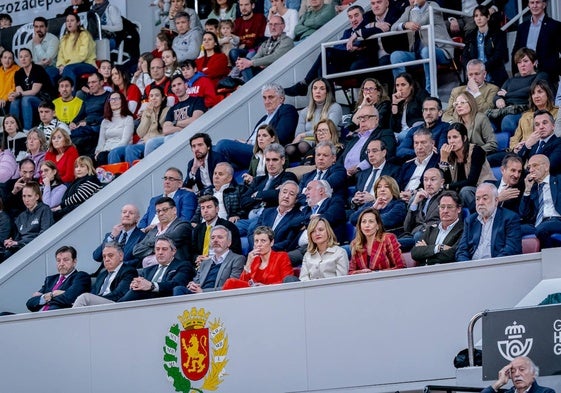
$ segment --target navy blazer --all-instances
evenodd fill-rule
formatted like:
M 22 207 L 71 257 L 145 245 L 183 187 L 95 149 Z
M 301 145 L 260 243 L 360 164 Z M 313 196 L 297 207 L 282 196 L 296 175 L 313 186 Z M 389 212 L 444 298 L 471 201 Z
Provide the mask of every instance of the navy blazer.
M 89 292 L 91 287 L 91 280 L 89 274 L 81 271 L 73 271 L 65 280 L 59 288 L 60 290 L 64 290 L 64 293 L 52 299 L 48 306 L 50 310 L 66 308 L 71 308 L 77 297 L 83 293 Z M 46 277 L 44 284 L 38 292 L 44 294 L 52 291 L 60 276 L 59 274 L 57 274 Z M 39 304 L 42 295 L 32 297 L 27 301 L 26 305 L 29 310 L 33 312 L 41 310 L 44 306 Z
M 177 211 L 177 215 L 181 220 L 189 222 L 195 213 L 197 205 L 197 199 L 195 194 L 190 191 L 182 189 L 178 189 L 174 195 L 173 199 L 175 202 Z M 138 227 L 142 229 L 150 225 L 156 213 L 155 202 L 165 195 L 162 194 L 151 198 L 147 211 L 138 223 Z
M 404 163 L 401 168 L 398 178 L 396 179 L 398 183 L 400 190 L 404 191 L 405 188 L 412 176 L 416 169 L 415 158 Z M 423 189 L 423 176 L 427 169 L 434 168 L 438 167 L 438 165 L 440 158 L 439 154 L 434 153 L 428 163 L 423 172 L 421 176 L 421 181 L 419 187 Z
M 207 292 L 221 290 L 225 282 L 229 278 L 239 278 L 243 270 L 245 263 L 245 256 L 237 254 L 231 250 L 226 257 L 221 263 L 216 278 L 216 280 L 213 287 L 203 289 L 204 292 Z M 204 284 L 212 264 L 212 259 L 206 259 L 201 262 L 200 267 L 193 281 L 201 286 Z
M 110 285 L 110 292 L 106 295 L 102 297 L 112 301 L 117 301 L 127 293 L 130 288 L 130 284 L 134 277 L 138 277 L 138 272 L 136 268 L 132 266 L 123 263 Z M 100 296 L 99 293 L 108 274 L 108 270 L 103 269 L 97 278 L 91 290 L 92 294 Z
M 392 199 L 385 208 L 379 210 L 382 222 L 386 230 L 390 230 L 400 228 L 402 228 L 407 214 L 407 205 L 402 199 Z M 356 226 L 359 217 L 362 211 L 373 206 L 374 205 L 374 201 L 366 203 L 349 217 L 349 222 L 354 226 Z
M 519 215 L 507 209 L 501 207 L 497 207 L 493 224 L 491 244 L 491 257 L 497 257 L 521 254 L 522 250 L 521 228 Z M 460 243 L 456 255 L 456 261 L 467 261 L 471 260 L 479 244 L 482 226 L 478 219 L 478 214 L 474 213 L 467 218 L 464 224 L 464 229 Z
M 123 263 L 126 265 L 130 265 L 136 267 L 139 265 L 139 259 L 134 256 L 133 252 L 135 245 L 143 239 L 146 235 L 136 226 L 131 234 L 128 238 L 124 246 L 123 250 L 124 254 L 124 258 Z M 103 261 L 102 257 L 102 253 L 104 246 L 107 242 L 110 232 L 105 234 L 103 242 L 94 250 L 92 256 L 95 261 L 99 262 Z M 121 232 L 116 239 L 116 243 L 120 237 L 122 232 Z
M 220 225 L 224 226 L 230 230 L 232 238 L 230 249 L 237 254 L 242 254 L 242 249 L 239 230 L 236 225 L 227 220 L 220 218 L 218 218 L 215 225 Z M 206 231 L 206 222 L 202 222 L 197 225 L 193 230 L 193 242 L 192 255 L 196 257 L 197 256 L 202 254 L 204 243 L 204 238 Z
M 356 191 L 365 191 L 366 183 L 372 172 L 373 168 L 367 170 L 361 171 L 357 174 L 357 178 Z M 386 161 L 384 166 L 379 176 L 384 176 L 384 175 L 392 177 L 392 178 L 397 179 L 401 168 Z
M 414 145 L 413 140 L 413 134 L 418 130 L 425 127 L 424 124 L 418 126 L 412 127 L 408 132 L 405 137 L 398 146 L 396 154 L 398 158 L 407 159 L 415 157 Z M 439 151 L 443 144 L 447 143 L 447 132 L 449 128 L 449 123 L 444 122 L 439 119 L 437 123 L 433 127 L 428 129 L 431 131 L 435 146 Z
M 553 389 L 546 387 L 539 386 L 535 379 L 530 388 L 527 392 L 528 393 L 556 393 Z M 484 389 L 481 393 L 493 393 L 494 391 L 493 386 L 489 386 Z M 515 387 L 511 387 L 510 389 L 506 390 L 506 392 L 504 393 L 516 393 L 516 391 Z
M 269 123 L 269 125 L 273 127 L 278 137 L 280 144 L 284 146 L 292 142 L 298 122 L 298 113 L 294 106 L 289 104 L 281 104 L 273 117 Z M 265 121 L 268 115 L 264 115 L 257 123 L 254 130 Z
M 278 206 L 278 198 L 279 192 L 278 187 L 287 180 L 291 180 L 298 182 L 295 174 L 284 170 L 275 178 L 274 178 L 270 186 L 267 190 L 263 190 L 267 182 L 269 175 L 264 175 L 255 177 L 246 191 L 242 194 L 241 201 L 241 206 L 245 211 L 246 216 L 253 208 L 257 207 L 262 203 L 264 203 L 265 207 Z M 256 193 L 255 197 L 252 195 Z
M 200 172 L 200 167 L 196 172 L 194 178 L 191 175 L 191 171 L 194 163 L 194 159 L 192 159 L 188 162 L 187 171 L 187 175 L 186 179 L 183 184 L 183 187 L 188 188 L 192 188 L 196 185 L 199 192 L 204 191 L 205 187 L 202 182 Z M 208 152 L 208 170 L 211 183 L 212 183 L 213 176 L 214 170 L 217 164 L 221 162 L 225 162 L 227 160 L 221 154 L 210 149 Z
M 295 206 L 291 211 L 287 213 L 280 221 L 274 230 L 274 244 L 272 249 L 276 251 L 285 251 L 289 249 L 298 233 L 301 227 L 303 216 L 302 212 Z M 271 207 L 264 210 L 258 219 L 257 226 L 261 226 L 263 225 L 272 228 L 277 214 L 277 207 Z M 250 241 L 250 245 L 254 242 Z
M 520 202 L 520 206 L 519 211 L 520 215 L 525 222 L 533 224 L 535 223 L 537 216 L 539 200 L 538 184 L 534 183 L 529 196 L 523 196 Z M 560 183 L 561 179 L 561 175 L 555 176 L 550 175 L 550 180 L 549 182 L 551 194 L 554 206 L 558 213 L 561 213 L 561 187 Z
M 545 144 L 539 154 L 545 155 L 549 158 L 550 164 L 550 172 L 553 174 L 557 174 L 561 173 L 561 139 L 554 134 L 550 138 Z M 518 156 L 522 158 L 525 162 L 535 154 L 540 143 L 535 143 L 529 150 L 524 144 L 518 153 Z
M 557 21 L 546 15 L 543 20 L 537 42 L 536 51 L 538 62 L 538 66 L 539 70 L 547 73 L 551 81 L 558 82 L 557 76 L 561 73 L 561 63 L 559 59 L 561 52 L 561 41 L 559 38 L 561 35 L 561 22 Z M 512 49 L 512 55 L 513 57 L 517 50 L 527 46 L 527 42 L 531 20 L 519 24 L 514 45 Z M 512 61 L 513 73 L 518 72 L 515 61 Z
M 346 169 L 339 163 L 335 163 L 324 173 L 322 180 L 326 180 L 329 183 L 333 190 L 334 195 L 337 195 L 343 198 L 346 198 L 347 190 L 347 183 L 346 185 L 347 176 Z M 300 193 L 298 196 L 298 202 L 302 205 L 306 205 L 306 196 L 302 193 L 305 187 L 313 180 L 317 173 L 317 169 L 315 169 L 302 175 L 300 182 Z
M 195 277 L 195 270 L 191 263 L 175 258 L 171 262 L 166 270 L 164 275 L 158 284 L 159 292 L 145 291 L 135 291 L 131 289 L 122 297 L 117 302 L 121 302 L 169 296 L 173 295 L 173 288 L 177 286 L 185 286 Z M 140 275 L 147 280 L 151 281 L 160 265 L 156 264 L 143 269 Z
M 345 202 L 341 197 L 334 196 L 323 201 L 317 212 L 317 214 L 326 219 L 330 224 L 339 242 L 342 243 L 345 239 L 345 235 L 346 219 L 344 206 Z M 297 242 L 303 231 L 305 231 L 310 221 L 312 211 L 311 207 L 307 206 L 302 210 L 302 218 L 300 228 L 304 227 L 297 235 L 293 244 L 293 248 L 297 247 L 296 241 Z

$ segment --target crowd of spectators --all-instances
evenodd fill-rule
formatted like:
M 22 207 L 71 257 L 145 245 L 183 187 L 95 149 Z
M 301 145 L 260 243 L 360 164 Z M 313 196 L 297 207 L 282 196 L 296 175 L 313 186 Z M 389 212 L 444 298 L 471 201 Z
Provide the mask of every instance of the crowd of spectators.
M 285 89 L 275 83 L 266 83 L 261 90 L 265 112 L 244 141 L 222 138 L 214 145 L 206 132 L 194 133 L 189 142 L 194 157 L 183 170 L 169 167 L 163 177 L 163 193 L 152 198 L 143 217 L 134 205 L 124 205 L 120 221 L 105 235 L 92 257 L 104 266 L 93 289 L 76 279 L 80 289 L 63 301 L 65 284 L 75 271 L 76 253 L 71 246 L 56 252 L 58 275 L 48 277 L 43 288 L 30 299 L 27 306 L 33 311 L 270 284 L 404 268 L 412 258 L 419 265 L 482 259 L 522 253 L 522 236 L 536 236 L 542 248 L 559 246 L 551 235 L 561 232 L 561 208 L 558 204 L 558 175 L 561 169 L 561 123 L 554 97 L 560 68 L 551 67 L 551 58 L 561 53 L 559 42 L 546 54 L 541 50 L 542 30 L 561 32 L 561 23 L 545 15 L 546 0 L 532 1 L 529 21 L 520 24 L 512 57 L 517 72 L 509 78 L 504 66 L 508 52 L 502 31 L 492 24 L 487 6 L 474 7 L 472 22 L 449 19 L 450 26 L 438 22 L 437 38 L 445 41 L 458 32 L 466 39 L 462 60 L 466 70 L 467 84 L 453 88 L 446 112 L 439 98 L 430 96 L 430 79 L 426 65 L 424 78 L 416 78 L 404 68 L 363 79 L 356 107 L 345 123 L 330 80 L 321 77 L 318 59 L 304 80 L 286 89 L 291 95 L 308 94 L 308 106 L 299 110 L 285 102 Z M 204 30 L 196 14 L 180 0 L 173 1 L 155 50 L 140 56 L 136 73 L 96 58 L 91 32 L 82 28 L 74 7 L 64 14 L 66 33 L 57 43 L 46 33 L 47 21 L 40 16 L 34 20 L 34 36 L 29 48 L 19 49 L 17 66 L 12 51 L 2 51 L 0 106 L 5 113 L 0 154 L 2 261 L 12 255 L 102 188 L 95 167 L 125 161 L 131 165 L 160 146 L 220 102 L 217 91 L 223 78 L 249 79 L 331 19 L 339 10 L 347 13 L 350 25 L 343 36 L 348 42 L 328 52 L 328 66 L 343 71 L 428 57 L 428 40 L 420 26 L 427 24 L 430 1 L 418 0 L 409 5 L 387 0 L 372 0 L 370 12 L 352 4 L 342 8 L 312 0 L 300 17 L 281 0 L 271 1 L 266 20 L 254 0 L 217 1 L 212 13 L 219 21 L 207 20 Z M 103 34 L 112 39 L 119 28 L 120 13 L 106 0 L 95 0 L 92 10 L 101 17 Z M 366 40 L 372 34 L 389 31 L 409 31 L 407 46 L 399 48 L 398 40 Z M 437 43 L 437 64 L 451 62 L 452 52 L 445 42 Z M 504 132 L 510 136 L 510 146 L 498 146 L 497 135 Z M 85 73 L 88 85 L 79 86 Z M 344 68 L 338 60 L 348 55 Z M 58 51 L 45 51 L 54 44 Z

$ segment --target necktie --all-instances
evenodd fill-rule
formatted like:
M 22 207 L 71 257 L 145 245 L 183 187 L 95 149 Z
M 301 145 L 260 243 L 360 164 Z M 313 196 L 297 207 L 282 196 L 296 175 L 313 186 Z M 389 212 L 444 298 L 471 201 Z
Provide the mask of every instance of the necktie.
M 317 170 L 316 180 L 322 180 L 323 176 L 323 171 L 319 170 Z
M 163 276 L 164 268 L 165 270 L 166 266 L 160 265 L 159 266 L 151 281 L 154 283 L 159 283 L 161 280 Z
M 109 286 L 111 277 L 115 273 L 113 272 L 108 272 L 108 273 L 105 279 L 99 292 L 98 291 L 98 295 L 102 296 L 105 292 Z
M 210 241 L 211 227 L 210 225 L 206 224 L 206 228 L 204 237 L 203 248 L 203 255 L 207 256 L 209 252 Z
M 60 288 L 60 287 L 63 283 L 66 277 L 62 275 L 60 275 L 58 280 L 54 287 L 52 288 L 51 292 L 56 290 Z M 46 311 L 49 309 L 50 305 L 48 304 L 42 308 L 42 311 Z
M 374 192 L 373 187 L 374 184 L 376 179 L 377 173 L 380 170 L 378 169 L 374 169 L 373 167 L 371 177 L 367 185 L 364 190 L 365 192 L 372 193 Z
M 264 190 L 268 190 L 271 185 L 272 182 L 274 178 L 271 176 L 269 176 L 267 181 L 263 189 Z
M 426 200 L 424 206 L 422 212 L 423 210 L 423 216 L 426 216 L 427 211 L 429 203 L 430 203 L 430 198 L 429 198 L 427 199 Z
M 312 215 L 317 214 L 317 213 L 319 209 L 319 205 L 317 205 L 313 207 L 312 210 Z
M 121 238 L 119 242 L 119 246 L 122 248 L 124 248 L 125 245 L 127 240 L 128 233 L 125 231 L 123 231 L 122 234 Z
M 536 150 L 536 154 L 537 154 L 541 153 L 545 144 L 546 143 L 542 140 L 540 140 L 539 144 Z
M 543 182 L 538 184 L 538 200 L 539 198 L 538 205 L 538 210 L 536 218 L 535 227 L 536 227 L 542 223 L 544 216 L 544 198 L 543 191 L 545 182 L 544 184 Z

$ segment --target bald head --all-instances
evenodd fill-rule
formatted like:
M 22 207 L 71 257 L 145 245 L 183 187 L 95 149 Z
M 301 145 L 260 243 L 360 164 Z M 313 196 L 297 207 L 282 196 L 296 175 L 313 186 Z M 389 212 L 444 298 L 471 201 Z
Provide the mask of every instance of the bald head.
M 528 178 L 533 181 L 541 182 L 549 175 L 550 167 L 550 162 L 547 156 L 540 154 L 538 154 L 533 156 L 529 159 L 527 167 L 528 171 Z
M 135 205 L 131 204 L 125 204 L 121 210 L 121 224 L 126 231 L 128 231 L 136 226 L 140 218 L 140 214 L 138 209 Z

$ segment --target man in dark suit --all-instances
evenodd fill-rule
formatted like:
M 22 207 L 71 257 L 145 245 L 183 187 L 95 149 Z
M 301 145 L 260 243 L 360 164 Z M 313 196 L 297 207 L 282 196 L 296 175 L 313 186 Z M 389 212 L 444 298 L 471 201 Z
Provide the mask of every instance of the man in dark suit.
M 421 128 L 414 133 L 413 137 L 415 154 L 415 158 L 408 161 L 401 167 L 400 173 L 397 179 L 398 184 L 401 191 L 400 197 L 407 202 L 418 188 L 423 186 L 422 182 L 424 173 L 428 169 L 438 167 L 439 155 L 434 152 L 435 144 L 431 131 L 423 128 Z
M 497 189 L 492 183 L 482 183 L 476 189 L 476 212 L 466 219 L 462 236 L 456 255 L 456 261 L 465 261 L 521 254 L 522 252 L 520 218 L 516 213 L 498 206 L 498 194 Z
M 428 226 L 424 232 L 422 237 L 411 250 L 412 258 L 417 261 L 418 265 L 430 265 L 440 263 L 455 262 L 455 256 L 461 237 L 463 230 L 463 225 L 461 221 L 461 211 L 462 207 L 460 199 L 454 191 L 443 191 L 438 202 L 439 216 L 439 221 Z
M 157 263 L 148 267 L 143 269 L 141 276 L 133 279 L 130 285 L 130 289 L 118 302 L 147 299 L 161 297 L 172 296 L 175 286 L 184 286 L 195 277 L 195 270 L 193 266 L 190 262 L 175 257 L 177 249 L 174 241 L 170 238 L 166 236 L 160 236 L 156 241 L 154 247 L 154 252 L 156 257 Z
M 200 196 L 205 189 L 212 187 L 213 174 L 216 166 L 219 162 L 225 161 L 224 157 L 212 150 L 212 141 L 209 135 L 205 133 L 195 133 L 190 139 L 190 145 L 194 158 L 188 162 L 187 171 L 187 177 L 183 183 L 183 187 L 187 188 L 194 192 L 198 192 Z
M 529 5 L 531 16 L 530 20 L 523 22 L 519 24 L 514 45 L 512 49 L 512 57 L 521 48 L 526 47 L 535 50 L 537 57 L 539 70 L 547 73 L 554 87 L 558 82 L 558 77 L 561 70 L 561 63 L 559 59 L 561 52 L 561 40 L 559 40 L 561 33 L 561 23 L 546 15 L 547 4 L 547 0 L 533 0 Z M 537 41 L 533 41 L 529 33 L 531 26 L 538 29 Z M 517 72 L 516 64 L 513 60 L 512 64 L 513 70 L 513 74 Z
M 240 231 L 240 236 L 246 236 L 253 231 L 256 226 L 258 217 L 266 207 L 278 206 L 279 186 L 287 180 L 297 181 L 296 176 L 292 173 L 284 170 L 285 158 L 285 153 L 284 148 L 279 144 L 273 143 L 265 148 L 264 152 L 267 174 L 253 179 L 248 188 L 242 195 L 241 204 L 244 214 L 248 218 L 237 221 L 236 225 Z
M 332 142 L 324 141 L 317 144 L 315 148 L 315 163 L 316 169 L 302 175 L 300 182 L 300 194 L 297 201 L 304 206 L 306 198 L 304 190 L 311 180 L 326 180 L 331 186 L 335 194 L 346 199 L 347 190 L 346 177 L 346 171 L 343 165 L 337 163 L 337 150 Z
M 296 207 L 299 194 L 299 188 L 297 183 L 291 180 L 287 180 L 279 187 L 279 195 L 278 206 L 264 209 L 263 213 L 259 216 L 256 227 L 262 226 L 266 226 L 270 228 L 274 231 L 274 239 L 273 250 L 278 251 L 283 251 L 287 250 L 293 242 L 301 226 L 302 216 L 300 210 Z M 249 248 L 253 250 L 253 233 L 248 235 Z
M 529 172 L 525 179 L 525 190 L 520 205 L 520 214 L 526 223 L 523 227 L 524 234 L 535 232 L 536 236 L 540 241 L 541 248 L 549 248 L 556 245 L 551 238 L 552 233 L 561 233 L 561 178 L 559 175 L 555 176 L 551 176 L 549 170 L 550 166 L 548 158 L 544 155 L 539 154 L 530 158 L 528 165 Z
M 210 240 L 211 244 L 212 256 L 203 259 L 200 264 L 195 278 L 185 286 L 178 286 L 173 289 L 173 296 L 188 294 L 221 290 L 224 283 L 228 278 L 239 278 L 243 270 L 245 262 L 245 257 L 235 253 L 229 248 L 232 241 L 232 234 L 229 229 L 221 225 L 215 225 L 212 230 Z
M 118 244 L 123 251 L 124 255 L 123 263 L 126 265 L 130 265 L 136 268 L 140 266 L 140 260 L 133 256 L 134 246 L 146 236 L 137 226 L 140 216 L 139 210 L 135 205 L 127 204 L 121 210 L 121 217 L 120 222 L 113 227 L 111 232 L 105 234 L 103 241 L 93 253 L 93 259 L 98 262 L 103 262 L 102 252 L 105 244 L 109 242 L 114 242 Z
M 138 227 L 146 234 L 155 227 L 158 222 L 158 218 L 156 212 L 156 203 L 160 198 L 165 197 L 173 198 L 179 219 L 187 222 L 191 220 L 195 212 L 197 204 L 195 193 L 180 188 L 183 182 L 183 176 L 182 171 L 177 168 L 171 167 L 166 170 L 163 179 L 163 194 L 151 198 L 147 211 L 138 223 Z
M 191 227 L 189 223 L 181 220 L 177 217 L 177 210 L 174 200 L 168 197 L 162 197 L 155 203 L 155 211 L 158 216 L 159 222 L 134 248 L 133 253 L 134 257 L 139 258 L 142 262 L 143 267 L 151 266 L 157 264 L 157 257 L 154 252 L 154 247 L 157 239 L 163 235 L 173 240 L 174 243 L 178 245 L 174 254 L 177 252 L 177 258 L 182 261 L 191 261 L 190 250 L 191 239 L 192 239 Z
M 379 115 L 377 109 L 373 106 L 369 105 L 365 105 L 357 111 L 355 118 L 359 123 L 359 127 L 356 136 L 352 138 L 346 146 L 339 160 L 344 166 L 349 177 L 356 175 L 357 173 L 370 167 L 366 152 L 368 144 L 371 140 L 378 139 L 383 141 L 386 147 L 388 160 L 395 155 L 396 143 L 394 134 L 391 130 L 379 128 Z
M 400 236 L 398 240 L 402 247 L 402 251 L 409 251 L 422 237 L 426 228 L 439 222 L 439 201 L 444 185 L 444 177 L 442 171 L 437 168 L 428 168 L 423 175 L 423 188 L 419 188 L 415 194 L 415 196 L 409 205 L 404 224 L 404 234 Z
M 98 276 L 92 288 L 91 293 L 84 293 L 79 296 L 74 303 L 73 308 L 86 306 L 112 303 L 117 301 L 126 294 L 133 279 L 138 276 L 137 269 L 133 266 L 124 264 L 124 254 L 123 250 L 118 243 L 113 242 L 109 242 L 104 245 L 102 253 L 104 268 Z
M 374 184 L 379 177 L 385 175 L 390 176 L 394 179 L 398 177 L 399 171 L 399 167 L 386 161 L 387 150 L 384 142 L 380 140 L 374 139 L 368 143 L 366 153 L 367 151 L 368 161 L 371 166 L 369 169 L 360 171 L 357 175 L 357 180 L 356 191 L 350 200 L 351 207 L 356 208 L 363 205 L 365 203 L 375 201 L 375 196 Z
M 535 154 L 541 154 L 545 155 L 549 158 L 551 171 L 552 175 L 561 173 L 561 139 L 554 134 L 555 128 L 555 120 L 552 114 L 545 110 L 539 110 L 534 113 L 534 131 L 525 141 L 521 142 L 515 147 L 514 151 L 526 162 Z
M 501 166 L 501 178 L 494 183 L 498 190 L 498 196 L 499 206 L 510 210 L 517 213 L 519 212 L 520 203 L 524 190 L 524 182 L 522 177 L 523 165 L 522 159 L 516 155 L 512 154 L 508 154 L 503 158 Z
M 237 227 L 233 223 L 218 216 L 219 202 L 217 198 L 211 195 L 202 195 L 198 201 L 203 222 L 199 223 L 193 230 L 193 248 L 192 253 L 196 258 L 196 265 L 199 266 L 200 261 L 209 257 L 212 250 L 210 247 L 212 228 L 218 225 L 226 227 L 231 233 L 231 238 L 229 248 L 231 247 L 232 251 L 237 254 L 242 254 L 242 250 L 239 231 Z
M 78 296 L 83 293 L 90 291 L 91 285 L 91 281 L 90 277 L 87 273 L 76 270 L 77 260 L 77 253 L 75 248 L 71 246 L 61 246 L 55 253 L 58 274 L 53 275 L 46 277 L 44 284 L 39 291 L 34 293 L 30 299 L 26 303 L 28 309 L 33 312 L 66 308 L 70 308 Z
M 529 357 L 521 356 L 515 358 L 508 364 L 499 371 L 498 380 L 491 385 L 485 388 L 481 393 L 491 393 L 499 391 L 502 386 L 506 385 L 511 378 L 514 386 L 507 390 L 506 393 L 554 393 L 555 391 L 551 388 L 539 386 L 535 379 L 538 375 L 538 368 Z
M 323 180 L 314 180 L 306 187 L 307 206 L 302 209 L 302 214 L 300 224 L 300 230 L 295 238 L 291 247 L 285 250 L 289 250 L 289 256 L 293 266 L 301 265 L 303 257 L 307 249 L 308 242 L 307 231 L 307 227 L 311 218 L 315 216 L 320 216 L 326 219 L 330 224 L 339 242 L 342 242 L 344 238 L 346 218 L 344 211 L 344 207 L 345 201 L 341 198 L 333 195 L 333 191 L 327 181 Z
M 217 143 L 215 151 L 225 157 L 225 161 L 230 162 L 236 169 L 247 169 L 253 155 L 253 147 L 256 141 L 258 127 L 263 124 L 267 124 L 273 127 L 278 137 L 280 144 L 284 146 L 292 142 L 298 121 L 298 114 L 294 106 L 284 103 L 285 97 L 283 88 L 279 85 L 274 83 L 270 83 L 263 86 L 261 90 L 266 111 L 266 113 L 257 123 L 246 142 L 241 142 L 236 140 L 222 139 Z

